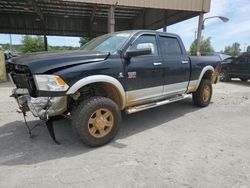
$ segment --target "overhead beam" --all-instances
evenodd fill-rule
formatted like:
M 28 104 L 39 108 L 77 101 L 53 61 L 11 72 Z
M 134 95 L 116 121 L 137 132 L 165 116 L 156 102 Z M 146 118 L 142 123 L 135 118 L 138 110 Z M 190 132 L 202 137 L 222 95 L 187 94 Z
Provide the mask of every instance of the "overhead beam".
M 44 21 L 44 17 L 40 9 L 35 0 L 26 0 L 27 4 L 27 5 L 32 6 L 32 7 L 35 11 L 42 21 L 43 23 Z

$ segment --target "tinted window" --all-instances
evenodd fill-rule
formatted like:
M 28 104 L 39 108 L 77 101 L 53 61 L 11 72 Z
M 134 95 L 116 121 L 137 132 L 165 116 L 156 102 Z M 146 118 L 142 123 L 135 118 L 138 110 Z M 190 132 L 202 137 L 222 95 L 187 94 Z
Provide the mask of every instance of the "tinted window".
M 239 57 L 236 61 L 237 64 L 242 64 L 247 63 L 247 57 L 246 56 L 244 57 Z
M 81 49 L 87 51 L 92 51 L 109 52 L 114 52 L 120 49 L 124 44 L 130 37 L 132 34 L 128 32 L 117 32 L 119 33 L 114 33 L 103 35 L 92 40 L 83 46 Z
M 137 38 L 134 42 L 129 48 L 128 50 L 134 50 L 146 48 L 151 48 L 152 50 L 152 54 L 157 55 L 158 53 L 156 38 L 156 36 L 152 35 L 144 35 L 140 36 L 138 39 Z
M 179 43 L 177 39 L 178 38 L 166 37 L 160 37 L 161 43 L 161 47 L 163 55 L 181 55 L 182 53 L 182 51 Z

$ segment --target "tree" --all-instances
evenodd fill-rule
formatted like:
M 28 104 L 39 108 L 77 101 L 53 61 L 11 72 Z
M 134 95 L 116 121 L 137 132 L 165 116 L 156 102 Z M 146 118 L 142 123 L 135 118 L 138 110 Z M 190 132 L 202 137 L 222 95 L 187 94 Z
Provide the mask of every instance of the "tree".
M 34 37 L 28 36 L 24 36 L 22 39 L 22 44 L 21 51 L 22 53 L 26 53 L 35 52 L 44 51 L 44 44 L 43 37 L 39 36 Z
M 86 37 L 81 37 L 79 43 L 80 43 L 80 47 L 81 47 L 86 44 L 86 43 L 90 41 L 90 38 Z
M 250 52 L 250 45 L 248 46 L 247 47 L 247 52 Z
M 49 46 L 49 51 L 59 51 L 60 49 L 60 51 L 75 50 L 79 50 L 79 47 L 67 46 Z
M 239 56 L 240 54 L 241 49 L 240 48 L 240 44 L 237 42 L 236 42 L 231 45 L 233 46 L 226 46 L 224 52 L 225 54 L 233 56 Z
M 202 38 L 200 48 L 201 54 L 203 55 L 210 52 L 214 52 L 214 49 L 211 44 L 211 37 L 207 37 L 209 38 Z M 198 40 L 194 40 L 191 45 L 189 50 L 189 54 L 192 55 L 196 55 L 196 41 Z

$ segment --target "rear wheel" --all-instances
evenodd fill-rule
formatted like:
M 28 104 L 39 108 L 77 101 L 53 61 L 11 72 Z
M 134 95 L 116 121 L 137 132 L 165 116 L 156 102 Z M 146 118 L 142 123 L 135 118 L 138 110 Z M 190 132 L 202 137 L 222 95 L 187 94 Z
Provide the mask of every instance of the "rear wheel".
M 212 85 L 210 80 L 204 79 L 202 79 L 200 84 L 199 87 L 196 92 L 194 92 L 192 96 L 194 104 L 197 106 L 201 107 L 205 107 L 208 106 L 211 100 L 212 94 Z
M 220 75 L 220 81 L 222 81 L 226 82 L 231 80 L 231 79 L 228 74 L 226 70 L 223 70 L 221 71 L 219 77 Z
M 114 138 L 118 131 L 120 124 L 121 116 L 119 108 L 115 102 L 108 98 L 102 97 L 92 97 L 81 103 L 77 108 L 73 115 L 72 120 L 72 126 L 76 131 L 83 143 L 89 146 L 94 147 L 100 146 L 105 144 L 109 142 Z

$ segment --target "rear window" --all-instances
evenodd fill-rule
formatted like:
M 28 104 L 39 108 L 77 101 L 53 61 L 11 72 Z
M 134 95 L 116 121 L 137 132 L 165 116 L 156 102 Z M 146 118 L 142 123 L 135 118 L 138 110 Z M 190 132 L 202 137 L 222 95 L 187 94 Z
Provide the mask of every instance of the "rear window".
M 164 56 L 165 55 L 181 55 L 183 54 L 179 43 L 177 39 L 177 38 L 170 37 L 166 37 L 160 36 L 161 50 Z

